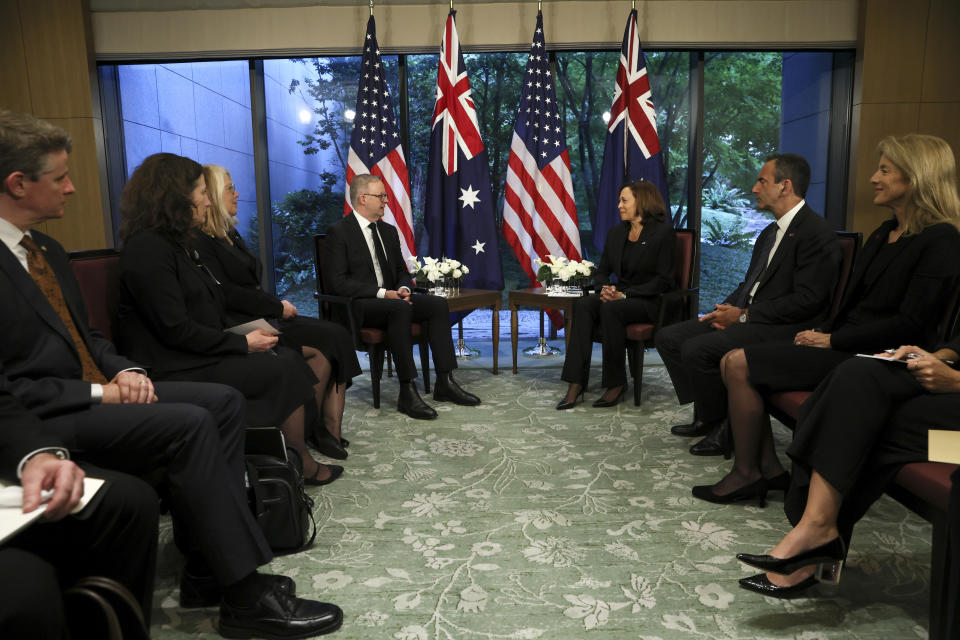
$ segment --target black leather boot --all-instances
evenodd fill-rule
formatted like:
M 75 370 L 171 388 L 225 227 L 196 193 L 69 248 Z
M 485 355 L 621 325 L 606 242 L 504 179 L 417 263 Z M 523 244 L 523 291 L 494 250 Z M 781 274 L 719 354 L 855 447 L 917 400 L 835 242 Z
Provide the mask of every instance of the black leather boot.
M 417 389 L 415 381 L 412 380 L 407 382 L 401 382 L 397 403 L 397 410 L 415 419 L 427 420 L 436 418 L 437 414 L 435 410 L 426 403 L 420 396 Z
M 709 456 L 722 455 L 727 459 L 731 458 L 733 449 L 732 436 L 729 420 L 725 419 L 716 425 L 708 435 L 698 442 L 691 446 L 689 450 L 691 454 L 701 456 Z
M 481 401 L 477 396 L 466 391 L 454 380 L 450 372 L 438 373 L 433 395 L 434 400 L 439 401 L 449 401 L 462 406 L 477 406 Z

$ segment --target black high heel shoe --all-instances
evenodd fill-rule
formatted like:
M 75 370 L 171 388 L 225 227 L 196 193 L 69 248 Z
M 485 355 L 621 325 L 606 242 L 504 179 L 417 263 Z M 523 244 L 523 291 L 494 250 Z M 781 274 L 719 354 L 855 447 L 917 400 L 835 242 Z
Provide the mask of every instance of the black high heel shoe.
M 596 408 L 606 408 L 615 406 L 620 403 L 623 399 L 626 391 L 627 385 L 623 385 L 615 398 L 611 400 L 603 400 L 602 397 L 593 402 L 592 406 Z
M 815 577 L 816 581 L 839 583 L 840 574 L 846 554 L 845 544 L 840 536 L 830 541 L 817 547 L 797 554 L 789 558 L 777 558 L 770 555 L 737 554 L 737 560 L 751 566 L 769 572 L 787 575 L 807 565 L 817 565 Z
M 337 465 L 325 465 L 321 463 L 318 463 L 318 467 L 313 476 L 304 476 L 304 484 L 311 486 L 323 486 L 332 483 L 342 475 L 344 471 L 344 467 Z M 321 480 L 317 477 L 320 473 L 322 467 L 326 467 L 329 471 L 330 475 L 325 479 Z
M 767 596 L 784 599 L 795 597 L 800 593 L 811 587 L 817 583 L 817 579 L 813 575 L 797 584 L 792 586 L 786 587 L 776 585 L 770 582 L 765 573 L 764 573 L 740 579 L 738 582 L 742 588 Z
M 713 485 L 701 485 L 692 487 L 692 493 L 694 497 L 713 503 L 720 504 L 729 504 L 734 502 L 758 499 L 760 508 L 766 506 L 765 500 L 768 489 L 767 481 L 762 478 L 758 480 L 726 494 L 718 494 L 713 491 Z
M 566 400 L 566 396 L 561 401 L 557 403 L 556 408 L 558 410 L 565 410 L 570 409 L 576 406 L 578 402 L 582 402 L 584 397 L 585 387 L 581 387 L 578 393 L 574 395 L 574 399 L 570 401 Z M 575 383 L 571 383 L 572 387 Z

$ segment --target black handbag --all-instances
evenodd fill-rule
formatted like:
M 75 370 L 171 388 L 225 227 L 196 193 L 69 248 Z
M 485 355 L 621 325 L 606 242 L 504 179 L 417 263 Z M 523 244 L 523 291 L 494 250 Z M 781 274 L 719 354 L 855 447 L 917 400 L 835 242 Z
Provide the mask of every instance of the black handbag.
M 251 509 L 271 548 L 274 552 L 291 553 L 310 547 L 316 535 L 316 525 L 312 511 L 315 502 L 305 493 L 302 474 L 302 462 L 296 449 L 286 447 L 286 459 L 266 454 L 246 454 L 246 463 Z

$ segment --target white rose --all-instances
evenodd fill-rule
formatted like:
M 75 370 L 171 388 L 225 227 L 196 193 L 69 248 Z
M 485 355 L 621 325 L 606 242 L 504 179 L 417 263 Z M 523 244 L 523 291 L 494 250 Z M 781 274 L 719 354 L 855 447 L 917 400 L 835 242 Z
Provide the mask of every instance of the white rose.
M 454 268 L 457 268 L 461 266 L 461 263 L 457 260 L 453 259 L 449 259 L 451 260 L 448 260 L 449 264 Z
M 448 274 L 451 270 L 451 269 L 450 265 L 445 262 L 440 264 L 439 269 L 440 273 L 444 274 L 444 275 Z
M 469 274 L 470 272 L 469 268 L 465 265 L 463 265 L 462 264 L 461 269 L 464 275 Z
M 595 265 L 595 264 L 588 260 L 584 260 L 580 263 L 590 269 L 592 269 Z
M 589 267 L 588 267 L 582 263 L 578 263 L 576 267 L 577 273 L 583 276 L 589 276 L 591 272 Z
M 459 269 L 454 269 L 452 273 L 453 278 L 458 279 L 462 277 L 463 276 L 463 272 Z
M 426 265 L 434 265 L 437 261 L 436 259 L 428 256 L 429 257 L 424 257 L 424 261 Z
M 432 271 L 427 274 L 427 279 L 431 282 L 435 283 L 436 281 L 440 279 L 440 274 L 436 271 Z

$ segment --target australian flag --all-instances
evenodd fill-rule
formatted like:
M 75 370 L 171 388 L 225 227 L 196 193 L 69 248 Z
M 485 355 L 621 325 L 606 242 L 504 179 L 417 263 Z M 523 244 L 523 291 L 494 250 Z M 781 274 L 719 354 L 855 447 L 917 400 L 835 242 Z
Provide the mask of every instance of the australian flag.
M 433 116 L 425 204 L 425 224 L 429 233 L 429 254 L 436 258 L 455 258 L 470 268 L 462 286 L 470 288 L 501 290 L 503 286 L 497 231 L 491 194 L 488 160 L 479 130 L 477 117 L 455 25 L 455 11 L 451 10 L 447 18 L 440 52 L 435 107 Z
M 625 31 L 616 81 L 615 95 L 611 109 L 601 174 L 595 218 L 593 222 L 593 244 L 601 252 L 609 230 L 621 222 L 617 207 L 619 191 L 625 182 L 641 179 L 654 183 L 660 191 L 669 212 L 669 201 L 666 176 L 656 129 L 656 117 L 648 74 L 637 30 L 637 12 L 634 8 L 630 14 Z

